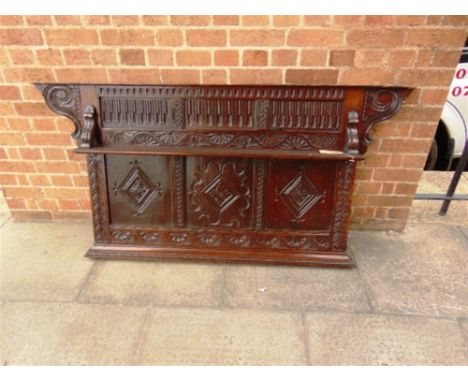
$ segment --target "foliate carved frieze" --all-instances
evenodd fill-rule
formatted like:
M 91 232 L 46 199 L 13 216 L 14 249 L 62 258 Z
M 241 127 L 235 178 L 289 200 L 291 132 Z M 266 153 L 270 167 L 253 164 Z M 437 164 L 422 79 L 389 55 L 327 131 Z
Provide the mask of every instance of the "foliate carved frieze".
M 111 228 L 111 235 L 113 243 L 130 244 L 149 243 L 156 244 L 163 247 L 186 246 L 196 246 L 216 248 L 226 248 L 235 247 L 237 248 L 268 249 L 321 250 L 326 250 L 330 248 L 330 238 L 327 234 L 317 235 L 310 234 L 292 235 L 281 235 L 275 232 L 259 231 L 234 231 L 206 229 L 191 230 L 185 229 L 153 229 L 145 227 L 121 227 L 117 228 Z
M 115 145 L 131 145 L 157 147 L 171 146 L 182 147 L 203 147 L 226 148 L 249 148 L 272 149 L 299 150 L 336 149 L 337 136 L 333 134 L 300 134 L 294 135 L 283 133 L 267 133 L 261 134 L 254 132 L 222 133 L 204 133 L 192 131 L 171 131 L 167 132 L 161 131 L 146 131 L 111 129 L 103 130 L 104 144 L 108 146 Z

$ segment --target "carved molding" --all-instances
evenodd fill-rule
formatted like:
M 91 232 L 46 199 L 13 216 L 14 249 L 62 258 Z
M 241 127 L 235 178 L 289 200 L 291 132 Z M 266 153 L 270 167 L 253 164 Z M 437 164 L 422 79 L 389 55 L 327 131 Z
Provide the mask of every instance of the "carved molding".
M 75 124 L 75 130 L 72 136 L 79 141 L 81 134 L 81 105 L 79 85 L 48 85 L 38 84 L 37 87 L 42 93 L 47 104 L 52 110 L 58 114 L 68 118 Z
M 345 151 L 351 154 L 359 154 L 359 137 L 358 130 L 359 116 L 356 111 L 351 111 L 348 113 L 347 134 L 347 138 L 345 147 Z
M 269 149 L 302 150 L 335 149 L 337 138 L 336 134 L 326 134 L 322 135 L 314 134 L 310 134 L 292 135 L 284 133 L 279 133 L 259 134 L 255 132 L 223 133 L 209 133 L 177 131 L 148 131 L 109 129 L 105 129 L 103 133 L 105 145 L 114 145 L 159 146 L 210 147 L 227 148 L 258 148 Z
M 83 114 L 84 124 L 83 128 L 79 130 L 79 132 L 76 137 L 78 144 L 80 148 L 90 148 L 93 142 L 96 132 L 95 130 L 96 126 L 96 111 L 93 105 L 88 105 L 85 110 Z

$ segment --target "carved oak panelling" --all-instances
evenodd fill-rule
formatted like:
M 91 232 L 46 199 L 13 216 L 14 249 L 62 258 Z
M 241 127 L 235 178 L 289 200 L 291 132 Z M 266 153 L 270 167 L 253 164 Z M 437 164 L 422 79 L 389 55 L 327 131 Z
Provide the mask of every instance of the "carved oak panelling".
M 187 184 L 190 184 L 187 195 L 188 199 L 187 203 L 188 207 L 189 225 L 197 227 L 252 227 L 252 160 L 231 158 L 187 158 Z
M 171 197 L 172 189 L 170 185 L 170 180 L 172 158 L 163 157 L 141 157 L 119 156 L 108 156 L 108 187 L 111 222 L 116 224 L 131 220 L 138 224 L 153 224 L 160 225 L 171 224 L 171 209 L 165 206 L 171 206 Z
M 331 215 L 330 209 L 333 204 L 334 175 L 336 163 L 332 161 L 284 161 L 270 160 L 269 165 L 266 189 L 270 191 L 265 196 L 268 207 L 266 213 L 266 228 L 284 228 L 292 230 L 301 229 L 328 230 L 330 226 L 329 220 Z M 324 172 L 331 176 L 323 177 Z

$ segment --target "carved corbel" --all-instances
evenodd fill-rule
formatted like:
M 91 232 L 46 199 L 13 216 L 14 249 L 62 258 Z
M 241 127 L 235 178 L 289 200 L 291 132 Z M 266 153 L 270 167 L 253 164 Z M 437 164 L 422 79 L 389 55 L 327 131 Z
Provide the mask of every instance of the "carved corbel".
M 36 84 L 36 87 L 41 91 L 48 107 L 58 114 L 68 118 L 75 124 L 75 130 L 72 135 L 75 139 L 79 136 L 81 128 L 81 109 L 80 94 L 78 85 L 42 84 Z
M 85 110 L 83 114 L 83 118 L 85 122 L 83 128 L 79 130 L 79 134 L 76 138 L 78 143 L 79 148 L 90 148 L 95 135 L 96 117 L 96 111 L 93 105 L 88 105 Z
M 348 113 L 347 134 L 347 138 L 345 147 L 345 151 L 349 153 L 354 155 L 359 153 L 359 138 L 358 129 L 359 117 L 357 111 L 351 111 Z
M 370 144 L 372 140 L 370 136 L 370 132 L 375 123 L 385 120 L 390 118 L 398 112 L 404 99 L 412 90 L 408 88 L 396 88 L 392 89 L 368 89 L 366 92 L 363 120 L 364 126 L 364 135 L 362 141 L 363 146 L 361 152 L 365 152 L 368 144 Z

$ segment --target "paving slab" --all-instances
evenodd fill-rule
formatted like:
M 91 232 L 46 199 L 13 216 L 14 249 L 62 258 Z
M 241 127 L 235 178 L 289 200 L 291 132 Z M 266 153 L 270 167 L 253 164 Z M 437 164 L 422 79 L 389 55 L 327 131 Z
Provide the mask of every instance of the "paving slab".
M 363 283 L 356 269 L 336 269 L 264 266 L 248 266 L 239 265 L 227 267 L 226 275 L 226 305 L 236 307 L 275 308 L 285 309 L 310 310 L 325 308 L 347 311 L 369 311 L 370 307 Z
M 65 303 L 22 303 L 6 303 L 1 307 L 2 313 L 1 327 L 2 337 L 2 364 L 15 365 L 115 365 L 132 364 L 139 345 L 145 316 L 148 308 L 119 306 Z
M 80 288 L 93 264 L 91 260 L 84 258 L 83 255 L 92 243 L 92 232 L 89 224 L 73 223 L 15 223 L 10 221 L 1 229 L 0 272 L 0 298 L 8 300 L 31 300 L 70 301 L 77 295 Z
M 104 302 L 139 303 L 151 303 L 169 305 L 182 305 L 215 306 L 220 305 L 223 286 L 224 265 L 169 262 L 149 262 L 107 261 L 98 263 L 84 291 L 81 300 L 85 301 Z
M 310 364 L 315 365 L 468 365 L 468 360 L 465 355 L 463 336 L 457 321 L 444 319 L 404 316 L 391 316 L 362 314 L 322 313 L 314 312 L 306 315 L 306 319 Z
M 468 317 L 468 240 L 456 227 L 426 224 L 409 224 L 402 234 L 391 232 L 352 232 L 350 243 L 351 248 L 358 265 L 362 278 L 366 282 L 373 307 L 380 312 L 387 312 L 436 316 Z
M 241 310 L 187 309 L 158 309 L 154 310 L 145 341 L 142 348 L 141 359 L 142 364 L 161 365 L 300 365 L 306 363 L 305 347 L 302 321 L 299 314 L 286 312 L 264 312 Z

